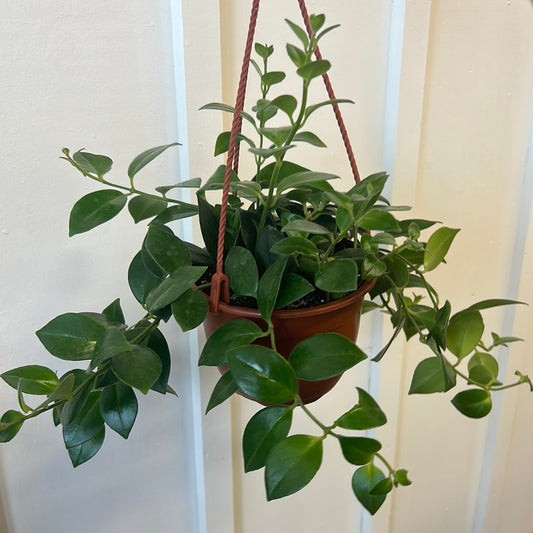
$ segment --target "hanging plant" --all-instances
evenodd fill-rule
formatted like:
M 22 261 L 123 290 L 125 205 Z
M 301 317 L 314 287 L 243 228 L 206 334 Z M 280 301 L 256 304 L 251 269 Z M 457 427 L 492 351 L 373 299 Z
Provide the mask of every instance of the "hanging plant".
M 290 495 L 307 486 L 321 466 L 324 439 L 334 439 L 353 470 L 352 490 L 363 506 L 373 515 L 393 488 L 410 484 L 406 470 L 394 468 L 382 453 L 382 443 L 363 432 L 383 426 L 388 419 L 374 398 L 360 387 L 351 404 L 340 408 L 333 420 L 319 420 L 308 405 L 330 390 L 343 373 L 369 357 L 355 343 L 361 311 L 388 314 L 393 328 L 391 339 L 371 360 L 378 365 L 397 336 L 418 340 L 426 352 L 413 373 L 409 394 L 439 393 L 460 387 L 451 404 L 468 418 L 482 418 L 491 411 L 492 393 L 522 384 L 533 388 L 529 378 L 517 371 L 515 382 L 503 385 L 493 349 L 520 339 L 491 334 L 487 340 L 482 312 L 492 307 L 520 303 L 502 299 L 485 300 L 458 311 L 430 284 L 429 274 L 443 263 L 459 229 L 438 226 L 431 220 L 396 217 L 407 209 L 391 205 L 382 195 L 388 177 L 383 171 L 361 180 L 338 107 L 349 100 L 335 98 L 327 77 L 331 64 L 321 57 L 317 44 L 336 27 L 326 25 L 324 15 L 308 16 L 301 1 L 306 28 L 287 20 L 296 40 L 285 47 L 301 86 L 300 98 L 281 91 L 286 74 L 271 67 L 274 47 L 256 43 L 254 59 L 250 57 L 258 4 L 255 0 L 237 106 L 212 103 L 203 108 L 233 113 L 233 130 L 221 134 L 215 142 L 215 156 L 228 152 L 228 164 L 220 167 L 207 180 L 193 179 L 144 191 L 135 180 L 144 167 L 178 142 L 153 148 L 132 159 L 125 182 L 111 181 L 112 158 L 84 151 L 64 149 L 61 156 L 83 176 L 98 183 L 99 189 L 81 198 L 70 211 L 69 236 L 84 233 L 115 218 L 126 206 L 135 223 L 148 220 L 146 237 L 128 268 L 128 285 L 143 310 L 141 319 L 129 326 L 117 298 L 99 312 L 66 313 L 52 319 L 37 332 L 38 339 L 53 357 L 82 364 L 60 376 L 44 365 L 29 365 L 6 371 L 0 377 L 18 392 L 18 408 L 6 411 L 0 419 L 0 443 L 12 440 L 27 420 L 50 411 L 55 426 L 61 426 L 64 443 L 74 467 L 94 457 L 104 442 L 106 426 L 127 439 L 137 416 L 137 392 L 175 393 L 169 386 L 171 352 L 159 325 L 174 319 L 185 332 L 204 323 L 209 337 L 200 356 L 200 365 L 219 367 L 222 373 L 206 408 L 209 412 L 237 392 L 263 404 L 247 424 L 243 436 L 244 470 L 264 469 L 267 499 L 272 500 Z M 309 117 L 329 106 L 335 109 L 356 183 L 346 191 L 333 188 L 338 175 L 309 169 L 297 162 L 295 146 L 303 144 L 324 148 L 320 133 L 308 130 Z M 183 241 L 171 228 L 173 221 L 197 216 L 204 246 Z M 260 98 L 249 112 L 242 109 L 248 64 L 260 83 Z M 300 411 L 317 426 L 314 434 L 290 434 L 293 412 Z M 254 162 L 254 173 L 246 179 L 238 172 L 237 144 L 247 148 Z M 311 103 L 308 89 L 320 76 L 325 78 L 329 99 Z M 196 204 L 174 199 L 171 193 L 180 187 L 196 191 Z M 318 315 L 319 329 L 307 331 L 300 321 L 304 315 Z M 348 318 L 335 314 L 332 320 L 322 313 L 348 307 Z M 30 397 L 41 397 L 35 407 Z M 212 200 L 222 190 L 222 199 Z

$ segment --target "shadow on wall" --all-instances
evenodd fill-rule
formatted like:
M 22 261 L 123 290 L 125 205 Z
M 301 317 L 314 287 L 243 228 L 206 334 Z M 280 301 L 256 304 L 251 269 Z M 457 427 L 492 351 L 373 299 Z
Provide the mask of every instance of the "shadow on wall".
M 4 485 L 4 479 L 2 465 L 0 460 L 0 533 L 8 533 L 13 530 L 10 526 L 9 514 L 9 510 L 7 502 L 6 491 Z

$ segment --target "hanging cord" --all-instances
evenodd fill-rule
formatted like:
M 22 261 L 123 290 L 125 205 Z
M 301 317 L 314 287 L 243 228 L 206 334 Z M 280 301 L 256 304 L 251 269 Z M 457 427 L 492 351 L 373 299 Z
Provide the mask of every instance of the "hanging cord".
M 335 102 L 332 106 L 339 128 L 355 181 L 356 183 L 360 183 L 360 177 L 352 147 L 350 142 L 345 124 L 338 104 Z M 298 0 L 302 16 L 309 36 L 312 36 L 312 30 L 309 19 L 309 15 L 305 4 L 305 0 Z M 335 100 L 335 94 L 331 82 L 327 73 L 323 73 L 323 79 L 328 95 L 331 100 Z M 317 45 L 315 52 L 316 60 L 322 60 L 322 56 Z
M 223 272 L 224 242 L 230 184 L 232 170 L 237 174 L 239 161 L 239 145 L 237 138 L 242 126 L 242 117 L 241 112 L 243 111 L 249 67 L 259 8 L 260 0 L 253 0 L 247 38 L 239 83 L 230 136 L 228 154 L 225 171 L 218 232 L 216 271 L 211 280 L 211 288 L 209 302 L 210 310 L 214 313 L 218 312 L 220 301 L 229 302 L 229 285 L 227 276 Z M 355 158 L 344 122 L 338 104 L 334 103 L 332 105 L 353 174 L 355 182 L 359 184 L 360 178 Z M 298 0 L 302 15 L 308 34 L 312 35 L 312 30 L 307 9 L 304 0 Z M 326 72 L 323 77 L 329 99 L 334 100 L 335 94 L 328 76 Z M 315 52 L 317 60 L 323 59 L 317 45 Z
M 223 272 L 223 263 L 224 241 L 231 173 L 233 168 L 238 169 L 238 152 L 236 139 L 242 124 L 241 114 L 244 104 L 249 66 L 258 15 L 260 0 L 254 0 L 252 7 L 247 38 L 239 83 L 230 136 L 223 188 L 219 225 L 217 250 L 216 271 L 211 280 L 211 289 L 209 303 L 212 312 L 217 312 L 221 298 L 225 302 L 229 302 L 229 293 L 228 278 Z

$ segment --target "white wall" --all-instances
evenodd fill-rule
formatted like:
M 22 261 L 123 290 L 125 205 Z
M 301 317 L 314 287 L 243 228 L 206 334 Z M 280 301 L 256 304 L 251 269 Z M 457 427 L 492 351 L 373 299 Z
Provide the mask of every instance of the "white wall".
M 54 316 L 65 311 L 99 310 L 119 295 L 131 320 L 138 315 L 125 281 L 124 270 L 142 237 L 143 228 L 133 228 L 126 215 L 91 233 L 67 239 L 68 214 L 72 203 L 91 188 L 58 159 L 62 145 L 114 155 L 116 176 L 122 175 L 131 158 L 146 147 L 175 140 L 190 142 L 144 175 L 147 186 L 165 172 L 170 178 L 204 176 L 215 166 L 210 153 L 221 122 L 216 113 L 195 112 L 202 103 L 223 99 L 231 104 L 240 64 L 250 2 L 239 0 L 183 0 L 184 33 L 179 36 L 179 0 L 144 0 L 128 4 L 97 1 L 88 3 L 27 0 L 4 3 L 0 25 L 0 114 L 2 125 L 0 166 L 0 370 L 31 362 L 64 366 L 47 355 L 32 333 Z M 379 375 L 365 368 L 342 379 L 337 393 L 312 406 L 325 417 L 353 395 L 353 386 L 372 381 L 392 422 L 380 433 L 387 455 L 410 472 L 415 484 L 396 493 L 374 519 L 370 520 L 349 492 L 349 472 L 336 450 L 328 450 L 322 471 L 309 487 L 287 500 L 266 504 L 261 475 L 242 475 L 240 430 L 257 407 L 241 398 L 202 418 L 198 397 L 198 376 L 186 350 L 191 340 L 174 329 L 174 384 L 180 398 L 142 397 L 139 419 L 128 442 L 110 434 L 97 457 L 74 471 L 50 420 L 29 422 L 13 442 L 0 446 L 0 495 L 13 533 L 80 531 L 135 532 L 149 528 L 189 533 L 260 533 L 268 531 L 366 533 L 532 533 L 533 516 L 530 504 L 532 395 L 525 388 L 507 393 L 490 419 L 471 423 L 456 413 L 447 395 L 421 398 L 406 396 L 412 369 L 425 354 L 400 343 L 387 357 Z M 384 169 L 393 173 L 393 201 L 413 205 L 416 216 L 440 219 L 462 229 L 444 272 L 432 279 L 458 309 L 484 297 L 516 297 L 533 303 L 533 236 L 530 198 L 533 194 L 533 157 L 530 152 L 533 126 L 533 8 L 529 0 L 336 0 L 308 0 L 309 11 L 327 13 L 329 22 L 343 25 L 324 41 L 323 54 L 335 63 L 331 75 L 337 96 L 355 99 L 356 105 L 343 108 L 362 175 Z M 509 378 L 516 367 L 532 373 L 533 307 L 491 312 L 487 328 L 530 338 L 509 354 Z M 262 1 L 257 40 L 282 44 L 290 35 L 281 18 L 300 19 L 295 0 Z M 324 109 L 318 120 L 329 149 L 308 163 L 344 175 L 349 184 L 348 168 L 333 118 Z M 366 324 L 359 339 L 366 349 L 380 333 L 379 324 Z M 200 373 L 204 405 L 216 376 L 209 369 Z M 3 410 L 15 407 L 14 391 L 0 386 L 0 405 Z

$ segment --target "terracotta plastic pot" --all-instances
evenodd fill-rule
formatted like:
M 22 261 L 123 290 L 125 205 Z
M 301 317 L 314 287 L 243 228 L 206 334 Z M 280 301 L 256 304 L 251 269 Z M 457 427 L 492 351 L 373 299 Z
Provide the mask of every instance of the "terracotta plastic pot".
M 293 348 L 301 341 L 315 334 L 330 332 L 338 333 L 353 341 L 356 340 L 359 328 L 362 304 L 365 296 L 374 285 L 375 280 L 368 280 L 354 292 L 342 298 L 329 303 L 313 307 L 291 310 L 275 310 L 272 315 L 272 321 L 274 326 L 277 351 L 287 359 Z M 252 309 L 233 306 L 220 302 L 219 312 L 215 313 L 209 312 L 204 323 L 204 329 L 208 337 L 219 327 L 226 322 L 239 318 L 249 319 L 266 329 L 266 325 L 257 309 Z M 332 389 L 339 380 L 341 375 L 323 380 L 315 381 L 299 380 L 299 395 L 304 403 L 311 403 L 318 399 Z M 256 340 L 258 344 L 270 347 L 270 341 L 267 337 Z M 227 371 L 227 367 L 220 367 L 221 372 Z

